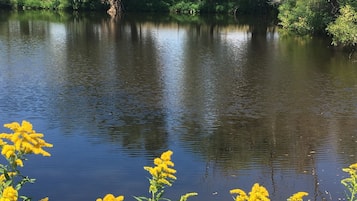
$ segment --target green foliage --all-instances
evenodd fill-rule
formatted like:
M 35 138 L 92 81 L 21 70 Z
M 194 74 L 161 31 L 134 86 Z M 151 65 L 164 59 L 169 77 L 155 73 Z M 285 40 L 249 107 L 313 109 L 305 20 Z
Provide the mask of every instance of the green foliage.
M 276 8 L 269 3 L 271 0 L 254 0 L 215 0 L 217 1 L 209 0 L 121 0 L 123 7 L 125 11 L 157 12 L 167 12 L 186 13 L 193 14 L 201 12 L 202 13 L 232 13 L 237 10 L 239 14 L 257 14 L 266 13 Z M 16 8 L 35 9 L 62 9 L 81 10 L 108 9 L 107 0 L 0 0 L 0 5 L 11 6 Z
M 279 7 L 279 13 L 278 18 L 283 29 L 300 35 L 314 34 L 318 34 L 325 33 L 325 29 L 328 23 L 332 22 L 332 18 L 330 10 L 330 6 L 328 2 L 324 0 L 285 0 Z
M 129 11 L 151 12 L 168 12 L 169 10 L 169 6 L 171 5 L 172 1 L 170 0 L 162 0 L 158 1 L 146 0 L 126 0 L 128 1 L 123 0 L 122 3 L 124 7 L 124 10 Z
M 332 36 L 332 44 L 336 46 L 339 45 L 353 47 L 357 45 L 357 1 L 353 0 L 341 0 L 334 4 L 329 1 L 321 0 L 285 0 L 279 7 L 279 13 L 278 18 L 284 31 L 301 35 L 322 34 L 326 34 L 326 32 Z M 334 16 L 338 7 L 340 5 L 340 11 L 337 17 Z
M 194 14 L 200 12 L 201 9 L 203 5 L 200 3 L 199 2 L 197 3 L 186 1 L 181 1 L 177 3 L 170 7 L 170 11 L 172 12 L 181 13 L 187 13 Z
M 47 9 L 53 9 L 55 4 L 54 5 L 55 1 L 49 0 L 37 1 L 39 0 L 22 0 L 20 4 L 20 6 L 24 7 L 25 8 L 40 9 L 38 8 Z
M 201 0 L 199 1 L 181 0 L 173 3 L 170 7 L 170 12 L 185 13 L 190 13 L 192 14 L 200 12 L 203 13 L 232 13 L 237 10 L 239 14 L 264 14 L 274 10 L 276 8 L 271 4 L 270 4 L 265 0 L 255 0 L 257 1 L 248 0 L 232 1 L 234 0 L 224 1 Z
M 11 3 L 10 0 L 0 0 L 0 8 L 3 7 L 11 7 Z
M 293 0 L 286 0 L 279 8 L 279 13 L 278 17 L 280 21 L 280 25 L 286 30 L 292 32 L 303 35 L 309 33 L 311 30 L 310 25 L 309 27 L 308 22 L 307 18 L 310 13 L 310 11 L 307 6 L 306 8 L 297 3 L 302 1 L 295 2 L 297 1 Z M 307 15 L 303 15 L 304 12 Z
M 274 10 L 274 6 L 273 8 L 272 4 L 269 4 L 269 0 L 254 0 L 256 1 L 248 0 L 239 0 L 241 1 L 237 1 L 237 5 L 238 11 L 240 14 L 260 14 L 267 13 L 270 11 Z
M 27 9 L 48 9 L 63 10 L 67 9 L 76 10 L 90 10 L 107 9 L 108 6 L 104 1 L 100 0 L 0 0 L 0 5 L 14 7 L 12 8 L 18 9 L 16 8 Z
M 355 0 L 342 0 L 338 1 L 341 8 L 344 6 L 348 5 L 355 9 L 356 11 L 357 7 L 357 1 Z
M 62 10 L 63 10 L 67 9 L 71 7 L 71 3 L 67 0 L 57 0 L 54 4 L 55 8 Z
M 61 3 L 68 6 L 68 5 L 72 7 L 73 10 L 92 10 L 103 9 L 104 6 L 103 1 L 95 0 L 74 0 L 70 2 L 68 2 L 69 0 L 62 0 Z
M 328 25 L 327 30 L 332 36 L 332 44 L 336 46 L 342 44 L 340 45 L 347 46 L 356 46 L 357 42 L 357 12 L 349 5 L 345 5 L 347 6 L 343 6 L 340 10 L 340 14 L 336 20 Z

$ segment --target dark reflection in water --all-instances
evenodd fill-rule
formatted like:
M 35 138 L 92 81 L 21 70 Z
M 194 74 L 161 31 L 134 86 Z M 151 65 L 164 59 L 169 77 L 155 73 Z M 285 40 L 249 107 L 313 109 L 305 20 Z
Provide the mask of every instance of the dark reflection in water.
M 147 192 L 146 173 L 142 168 L 163 151 L 173 149 L 179 179 L 166 196 L 177 197 L 186 192 L 195 191 L 200 195 L 192 200 L 232 200 L 228 190 L 235 188 L 249 189 L 255 181 L 267 187 L 273 200 L 285 200 L 290 195 L 298 191 L 308 191 L 310 200 L 336 200 L 345 194 L 340 181 L 344 175 L 340 169 L 356 161 L 357 77 L 356 63 L 339 52 L 331 51 L 327 42 L 321 39 L 299 39 L 279 36 L 271 22 L 260 19 L 207 18 L 197 17 L 190 22 L 184 21 L 182 16 L 144 16 L 127 14 L 116 20 L 93 12 L 87 16 L 58 14 L 43 12 L 1 12 L 0 17 L 0 124 L 26 119 L 33 123 L 36 130 L 45 133 L 47 139 L 55 145 L 51 152 L 53 157 L 46 159 L 32 156 L 25 165 L 26 173 L 38 179 L 37 184 L 25 188 L 24 192 L 38 198 L 48 196 L 53 200 L 92 200 L 107 193 L 124 194 L 129 200 L 131 195 L 143 195 Z

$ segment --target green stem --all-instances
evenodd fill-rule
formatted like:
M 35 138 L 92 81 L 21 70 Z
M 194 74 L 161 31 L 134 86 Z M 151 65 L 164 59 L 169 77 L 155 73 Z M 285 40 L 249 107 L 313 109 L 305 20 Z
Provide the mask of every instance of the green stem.
M 354 201 L 355 190 L 357 185 L 356 179 L 357 179 L 355 176 L 353 179 L 353 185 L 352 190 L 351 194 L 352 192 L 351 197 L 351 201 Z
M 152 192 L 152 196 L 151 201 L 155 201 L 155 194 L 156 193 Z

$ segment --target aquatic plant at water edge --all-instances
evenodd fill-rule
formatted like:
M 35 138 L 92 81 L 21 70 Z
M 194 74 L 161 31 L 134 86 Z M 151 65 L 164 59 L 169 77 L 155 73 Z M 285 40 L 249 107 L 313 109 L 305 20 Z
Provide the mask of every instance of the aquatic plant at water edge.
M 3 126 L 13 131 L 10 133 L 0 133 L 0 143 L 1 153 L 5 158 L 8 164 L 0 164 L 0 201 L 15 201 L 19 198 L 26 200 L 30 200 L 30 198 L 26 196 L 19 196 L 18 191 L 22 188 L 24 184 L 29 183 L 33 183 L 35 180 L 21 174 L 19 167 L 24 167 L 24 162 L 27 158 L 27 155 L 31 154 L 40 155 L 48 157 L 51 154 L 46 151 L 42 148 L 54 146 L 43 139 L 44 135 L 42 133 L 38 133 L 32 128 L 32 124 L 27 121 L 22 121 L 21 125 L 17 122 L 6 124 Z M 45 197 L 42 201 L 47 200 Z

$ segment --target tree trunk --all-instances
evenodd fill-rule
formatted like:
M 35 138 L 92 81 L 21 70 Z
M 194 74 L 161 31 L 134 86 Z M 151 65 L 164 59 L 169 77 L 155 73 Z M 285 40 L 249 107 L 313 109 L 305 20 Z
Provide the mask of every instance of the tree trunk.
M 122 12 L 121 1 L 122 0 L 108 0 L 108 1 L 110 5 L 110 7 L 108 11 L 107 12 L 109 15 L 114 16 L 115 16 L 121 13 Z

